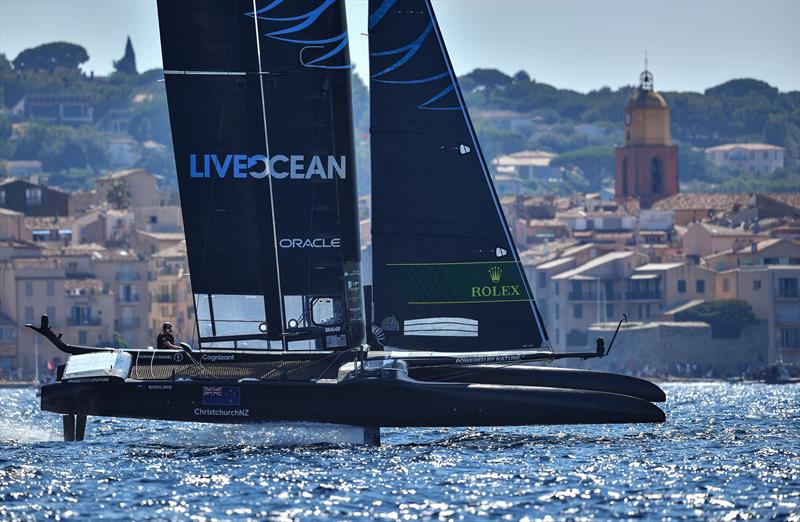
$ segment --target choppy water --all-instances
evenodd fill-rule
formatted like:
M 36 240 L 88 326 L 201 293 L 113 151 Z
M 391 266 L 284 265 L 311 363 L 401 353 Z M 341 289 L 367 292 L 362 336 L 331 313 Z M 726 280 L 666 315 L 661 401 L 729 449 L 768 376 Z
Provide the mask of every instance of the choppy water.
M 705 384 L 666 384 L 668 423 L 661 425 L 524 428 L 383 430 L 382 447 L 353 446 L 346 443 L 355 434 L 345 428 L 312 426 L 264 426 L 251 428 L 90 418 L 86 443 L 61 443 L 60 418 L 40 412 L 33 390 L 0 390 L 0 519 L 171 519 L 182 520 L 249 519 L 306 520 L 359 518 L 465 520 L 488 516 L 496 519 L 587 518 L 800 519 L 800 386 Z

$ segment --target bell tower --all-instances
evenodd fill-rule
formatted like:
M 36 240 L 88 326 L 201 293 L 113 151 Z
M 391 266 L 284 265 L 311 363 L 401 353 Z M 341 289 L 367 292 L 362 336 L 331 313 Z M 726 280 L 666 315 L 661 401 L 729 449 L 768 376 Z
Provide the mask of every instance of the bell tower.
M 639 87 L 626 104 L 624 111 L 624 146 L 616 148 L 615 198 L 619 201 L 638 197 L 641 208 L 649 208 L 655 202 L 679 192 L 678 171 L 678 147 L 671 143 L 669 116 L 669 107 L 663 97 L 654 90 L 652 73 L 648 70 L 645 61 L 645 70 L 641 73 Z

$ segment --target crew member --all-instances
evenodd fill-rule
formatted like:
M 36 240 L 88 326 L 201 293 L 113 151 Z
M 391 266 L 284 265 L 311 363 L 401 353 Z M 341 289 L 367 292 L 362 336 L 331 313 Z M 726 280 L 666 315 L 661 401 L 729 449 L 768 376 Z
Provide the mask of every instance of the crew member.
M 167 349 L 180 350 L 181 348 L 175 344 L 175 340 L 172 331 L 172 326 L 170 322 L 166 322 L 162 324 L 162 329 L 157 338 L 156 347 L 158 349 Z

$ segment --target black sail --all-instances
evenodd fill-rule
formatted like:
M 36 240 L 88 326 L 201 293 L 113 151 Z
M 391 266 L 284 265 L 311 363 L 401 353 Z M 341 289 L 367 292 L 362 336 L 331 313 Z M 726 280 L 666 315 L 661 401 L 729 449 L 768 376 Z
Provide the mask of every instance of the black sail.
M 158 8 L 164 68 L 189 261 L 200 336 L 204 346 L 248 348 L 343 348 L 364 342 L 359 264 L 360 260 L 350 83 L 351 77 L 344 0 L 285 1 L 281 0 L 159 0 Z
M 502 211 L 429 0 L 370 0 L 369 36 L 370 60 L 374 314 L 377 336 L 386 346 L 400 349 L 442 351 L 499 351 L 549 347 L 547 336 Z

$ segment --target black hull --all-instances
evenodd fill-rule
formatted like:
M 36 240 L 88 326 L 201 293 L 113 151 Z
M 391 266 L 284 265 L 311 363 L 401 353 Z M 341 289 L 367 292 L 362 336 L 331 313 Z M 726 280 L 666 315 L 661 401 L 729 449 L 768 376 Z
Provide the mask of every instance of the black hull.
M 425 383 L 412 380 L 357 379 L 338 383 L 286 382 L 243 382 L 237 384 L 239 403 L 223 405 L 204 403 L 202 387 L 231 385 L 230 381 L 179 381 L 58 383 L 42 387 L 41 406 L 43 410 L 64 414 L 220 423 L 291 422 L 298 421 L 381 427 L 428 427 L 632 423 L 656 423 L 665 421 L 664 411 L 649 402 L 633 397 L 605 392 L 525 386 L 449 383 Z
M 453 382 L 544 387 L 567 389 L 598 391 L 626 395 L 652 402 L 664 402 L 666 398 L 665 393 L 656 385 L 651 382 L 635 377 L 604 372 L 585 370 L 516 365 L 512 366 L 493 365 L 477 366 L 456 365 L 437 367 L 415 366 L 409 363 L 409 376 L 420 381 Z

